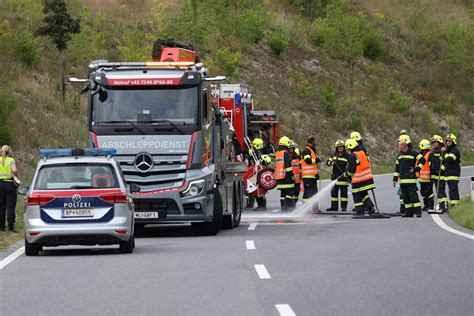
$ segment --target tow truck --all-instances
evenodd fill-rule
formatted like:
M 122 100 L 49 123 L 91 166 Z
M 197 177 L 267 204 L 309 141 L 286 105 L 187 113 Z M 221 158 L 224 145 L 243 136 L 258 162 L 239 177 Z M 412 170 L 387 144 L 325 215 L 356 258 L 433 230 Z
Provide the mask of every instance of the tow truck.
M 247 86 L 238 82 L 237 84 L 221 84 L 219 88 L 215 87 L 213 89 L 214 102 L 218 104 L 221 111 L 230 122 L 235 130 L 236 137 L 242 148 L 252 149 L 251 140 L 257 137 L 263 139 L 266 145 L 266 152 L 273 156 L 276 150 L 276 146 L 281 135 L 281 121 L 274 111 L 260 110 L 253 109 L 253 96 Z M 259 158 L 254 155 L 255 151 L 251 151 L 254 164 L 249 164 L 246 172 L 243 177 L 245 185 L 247 197 L 247 207 L 252 208 L 256 198 L 265 195 L 267 191 L 275 188 L 276 184 L 272 166 L 264 166 Z
M 133 194 L 135 209 L 135 229 L 142 229 L 148 224 L 189 223 L 197 234 L 216 235 L 221 227 L 230 229 L 239 225 L 243 207 L 244 193 L 242 177 L 247 168 L 245 163 L 235 161 L 235 149 L 232 145 L 231 124 L 217 107 L 212 106 L 210 84 L 226 79 L 222 76 L 211 77 L 190 44 L 169 40 L 158 40 L 153 47 L 153 60 L 145 62 L 111 62 L 104 60 L 92 61 L 89 66 L 88 79 L 70 78 L 74 82 L 85 82 L 84 91 L 89 91 L 88 114 L 89 146 L 96 148 L 116 148 L 116 156 L 127 183 L 140 185 L 140 191 Z

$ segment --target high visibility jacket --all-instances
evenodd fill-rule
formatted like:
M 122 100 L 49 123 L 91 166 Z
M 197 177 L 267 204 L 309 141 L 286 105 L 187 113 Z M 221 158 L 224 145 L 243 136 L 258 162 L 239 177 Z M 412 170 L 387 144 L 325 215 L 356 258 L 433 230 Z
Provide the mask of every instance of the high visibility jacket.
M 448 149 L 445 154 L 445 168 L 446 166 L 445 174 L 445 180 L 447 181 L 454 180 L 459 181 L 460 179 L 461 165 L 461 156 L 460 152 L 455 145 L 452 147 L 448 147 Z
M 431 154 L 429 150 L 426 150 L 426 153 L 424 153 L 424 157 L 425 161 L 423 166 L 419 172 L 417 172 L 417 177 L 418 177 L 420 182 L 430 182 L 430 171 L 429 158 L 430 154 Z M 419 161 L 417 161 L 417 166 L 419 163 Z
M 301 161 L 301 172 L 302 178 L 315 178 L 317 177 L 315 176 L 319 174 L 319 172 L 317 164 L 320 160 L 318 156 L 315 152 L 310 146 L 306 146 L 302 154 L 303 155 L 303 159 Z
M 294 158 L 291 162 L 292 168 L 294 175 L 294 179 L 295 183 L 301 183 L 301 167 L 300 160 L 298 157 L 294 157 Z
M 416 171 L 421 169 L 425 165 L 425 160 L 423 156 L 413 149 L 408 149 L 407 152 L 400 153 L 397 158 L 396 163 L 395 170 L 393 176 L 393 181 L 397 181 L 400 180 L 400 184 L 416 184 L 417 179 L 416 175 Z
M 277 189 L 290 189 L 294 188 L 293 170 L 291 163 L 291 158 L 289 153 L 286 149 L 282 149 L 276 153 L 276 157 L 275 176 L 277 180 Z
M 11 157 L 6 157 L 4 163 L 2 158 L 0 158 L 0 180 L 5 181 L 10 181 L 13 179 L 14 175 L 12 169 L 12 165 L 15 164 L 15 160 Z
M 357 183 L 362 182 L 368 180 L 373 180 L 373 177 L 371 169 L 371 164 L 367 157 L 367 156 L 364 151 L 360 150 L 362 151 L 356 151 L 353 153 L 357 156 L 359 163 L 356 168 L 355 172 L 352 176 L 352 183 Z

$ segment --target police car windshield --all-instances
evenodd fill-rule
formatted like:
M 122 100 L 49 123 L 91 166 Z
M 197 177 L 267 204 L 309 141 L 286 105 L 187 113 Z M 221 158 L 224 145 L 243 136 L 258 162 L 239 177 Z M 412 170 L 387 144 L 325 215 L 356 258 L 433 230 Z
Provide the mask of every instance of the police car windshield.
M 176 125 L 193 125 L 197 124 L 198 114 L 198 86 L 191 87 L 156 87 L 150 88 L 146 87 L 135 87 L 131 90 L 130 87 L 102 87 L 106 92 L 106 98 L 100 98 L 99 92 L 93 97 L 92 110 L 92 123 L 99 123 L 127 121 L 139 124 L 153 124 L 153 122 L 165 120 L 169 121 Z
M 74 189 L 78 190 L 83 189 L 94 189 L 115 188 L 119 188 L 118 182 L 113 168 L 107 164 L 73 164 L 69 165 L 54 165 L 44 166 L 40 169 L 35 186 L 35 190 L 61 190 Z

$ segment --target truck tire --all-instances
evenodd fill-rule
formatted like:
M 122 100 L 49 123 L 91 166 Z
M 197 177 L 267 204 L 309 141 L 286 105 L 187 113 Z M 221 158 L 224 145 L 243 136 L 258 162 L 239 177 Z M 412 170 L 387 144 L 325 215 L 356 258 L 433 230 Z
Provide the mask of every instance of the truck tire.
M 135 246 L 134 236 L 132 235 L 129 240 L 125 242 L 121 242 L 119 245 L 119 249 L 120 253 L 132 253 Z
M 213 192 L 214 199 L 213 208 L 213 218 L 212 222 L 196 223 L 191 223 L 191 227 L 195 234 L 200 235 L 217 235 L 217 234 L 222 226 L 223 220 L 223 210 L 222 199 L 218 189 L 214 189 Z
M 240 182 L 240 184 L 237 188 L 236 207 L 237 212 L 234 216 L 234 220 L 233 224 L 235 228 L 239 226 L 241 221 L 241 218 L 244 207 L 244 197 L 242 188 L 242 184 Z
M 25 255 L 28 256 L 37 256 L 42 249 L 42 245 L 29 243 L 25 237 Z
M 240 224 L 241 212 L 241 198 L 239 194 L 240 191 L 238 187 L 234 187 L 233 193 L 232 206 L 232 210 L 231 214 L 225 215 L 224 214 L 223 221 L 223 226 L 221 226 L 225 229 L 232 229 Z

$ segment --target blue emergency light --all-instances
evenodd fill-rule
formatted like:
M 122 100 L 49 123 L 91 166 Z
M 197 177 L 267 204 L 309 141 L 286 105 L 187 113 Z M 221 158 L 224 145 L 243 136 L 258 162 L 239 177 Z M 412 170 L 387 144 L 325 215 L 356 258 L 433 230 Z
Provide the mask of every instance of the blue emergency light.
M 116 154 L 116 148 L 80 148 L 76 149 L 40 149 L 40 158 L 57 157 L 83 156 L 112 156 Z

